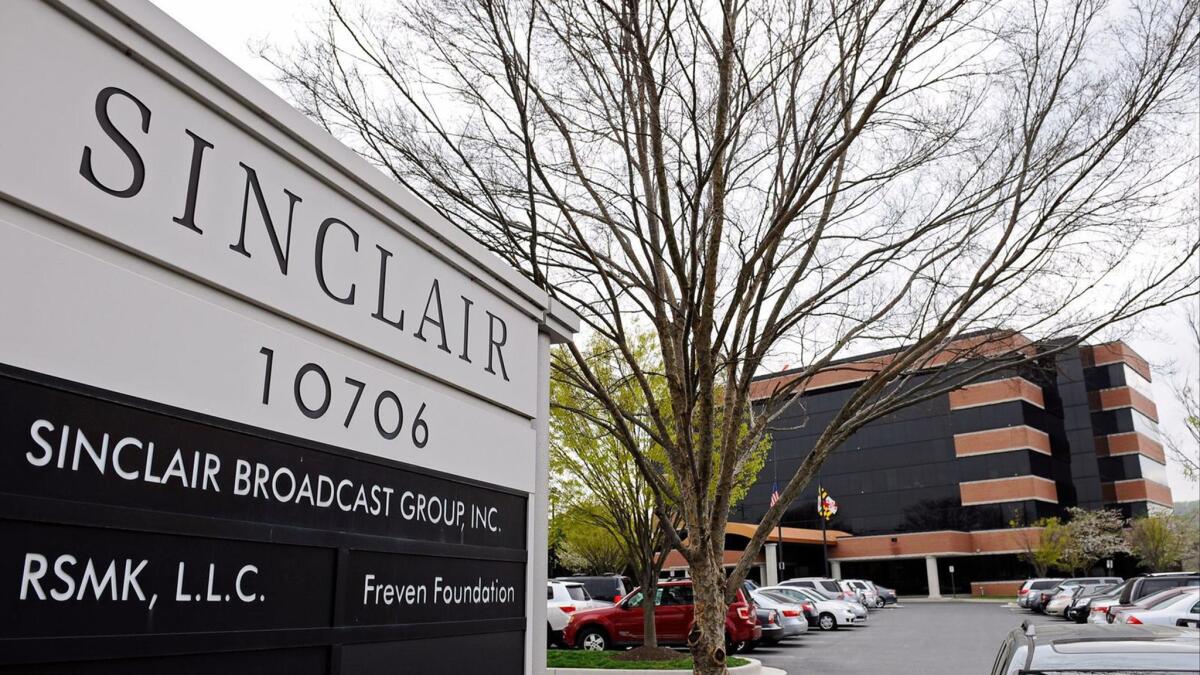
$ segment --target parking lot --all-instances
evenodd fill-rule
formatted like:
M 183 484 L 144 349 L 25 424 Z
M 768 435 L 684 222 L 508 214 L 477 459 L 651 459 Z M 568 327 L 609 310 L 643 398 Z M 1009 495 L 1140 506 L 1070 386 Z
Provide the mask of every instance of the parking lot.
M 963 675 L 988 672 L 1004 635 L 1027 618 L 1037 622 L 1060 621 L 993 602 L 910 602 L 897 606 L 871 612 L 867 625 L 830 632 L 812 631 L 774 647 L 759 648 L 752 656 L 761 660 L 766 665 L 786 671 L 790 675 L 858 675 L 880 673 L 927 675 Z

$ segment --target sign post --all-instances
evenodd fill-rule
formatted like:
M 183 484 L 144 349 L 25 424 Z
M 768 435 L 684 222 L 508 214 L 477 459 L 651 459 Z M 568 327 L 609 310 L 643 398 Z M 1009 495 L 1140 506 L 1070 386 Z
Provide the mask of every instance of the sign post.
M 956 594 L 955 569 L 955 565 L 949 565 L 949 571 L 951 575 L 952 594 L 952 598 L 956 599 L 957 595 Z
M 575 316 L 147 2 L 71 0 L 0 5 L 0 297 L 0 560 L 0 581 L 14 591 L 0 596 L 0 665 L 13 672 L 157 673 L 202 668 L 207 672 L 386 673 L 403 661 L 422 673 L 532 673 L 544 670 L 545 610 L 538 589 L 545 578 L 549 349 L 578 328 Z

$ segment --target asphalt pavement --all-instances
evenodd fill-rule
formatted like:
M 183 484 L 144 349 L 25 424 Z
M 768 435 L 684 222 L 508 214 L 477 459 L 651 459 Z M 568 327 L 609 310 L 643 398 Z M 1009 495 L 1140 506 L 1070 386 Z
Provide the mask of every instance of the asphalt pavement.
M 759 659 L 766 665 L 783 670 L 790 675 L 864 675 L 885 674 L 908 675 L 985 675 L 989 672 L 1004 636 L 1026 618 L 1033 618 L 1037 623 L 1062 621 L 993 602 L 912 602 L 871 612 L 867 625 L 824 632 L 815 629 L 775 647 L 763 647 L 748 655 Z

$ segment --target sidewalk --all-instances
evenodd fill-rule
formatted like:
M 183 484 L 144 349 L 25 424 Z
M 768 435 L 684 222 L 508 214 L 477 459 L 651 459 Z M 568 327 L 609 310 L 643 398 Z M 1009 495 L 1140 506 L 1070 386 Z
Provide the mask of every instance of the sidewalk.
M 938 598 L 932 598 L 925 596 L 903 596 L 898 598 L 897 606 L 901 606 L 906 603 L 943 603 L 947 602 L 972 603 L 992 603 L 996 604 L 1013 603 L 1015 600 L 1011 598 L 977 597 L 965 595 L 959 595 L 957 598 L 948 595 Z

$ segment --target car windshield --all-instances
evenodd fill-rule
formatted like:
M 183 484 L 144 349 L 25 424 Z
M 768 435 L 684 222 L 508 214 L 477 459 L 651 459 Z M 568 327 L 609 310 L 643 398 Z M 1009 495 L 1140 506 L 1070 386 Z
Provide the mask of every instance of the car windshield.
M 842 590 L 836 581 L 822 581 L 818 583 L 825 589 L 832 592 L 838 593 Z
M 1157 605 L 1165 600 L 1174 600 L 1182 591 L 1177 588 L 1169 588 L 1141 598 L 1132 604 L 1136 607 L 1143 608 L 1149 608 Z
M 759 594 L 776 603 L 793 603 L 807 598 L 808 596 L 798 591 L 790 592 L 772 592 L 764 591 Z
M 825 597 L 814 591 L 810 589 L 798 589 L 798 592 L 807 599 L 813 601 L 821 601 L 826 599 Z
M 1196 598 L 1196 593 L 1189 593 L 1185 591 L 1177 593 L 1165 593 L 1144 599 L 1151 602 L 1143 606 L 1147 609 L 1156 609 L 1168 606 L 1180 601 L 1181 597 L 1186 596 L 1191 599 Z

